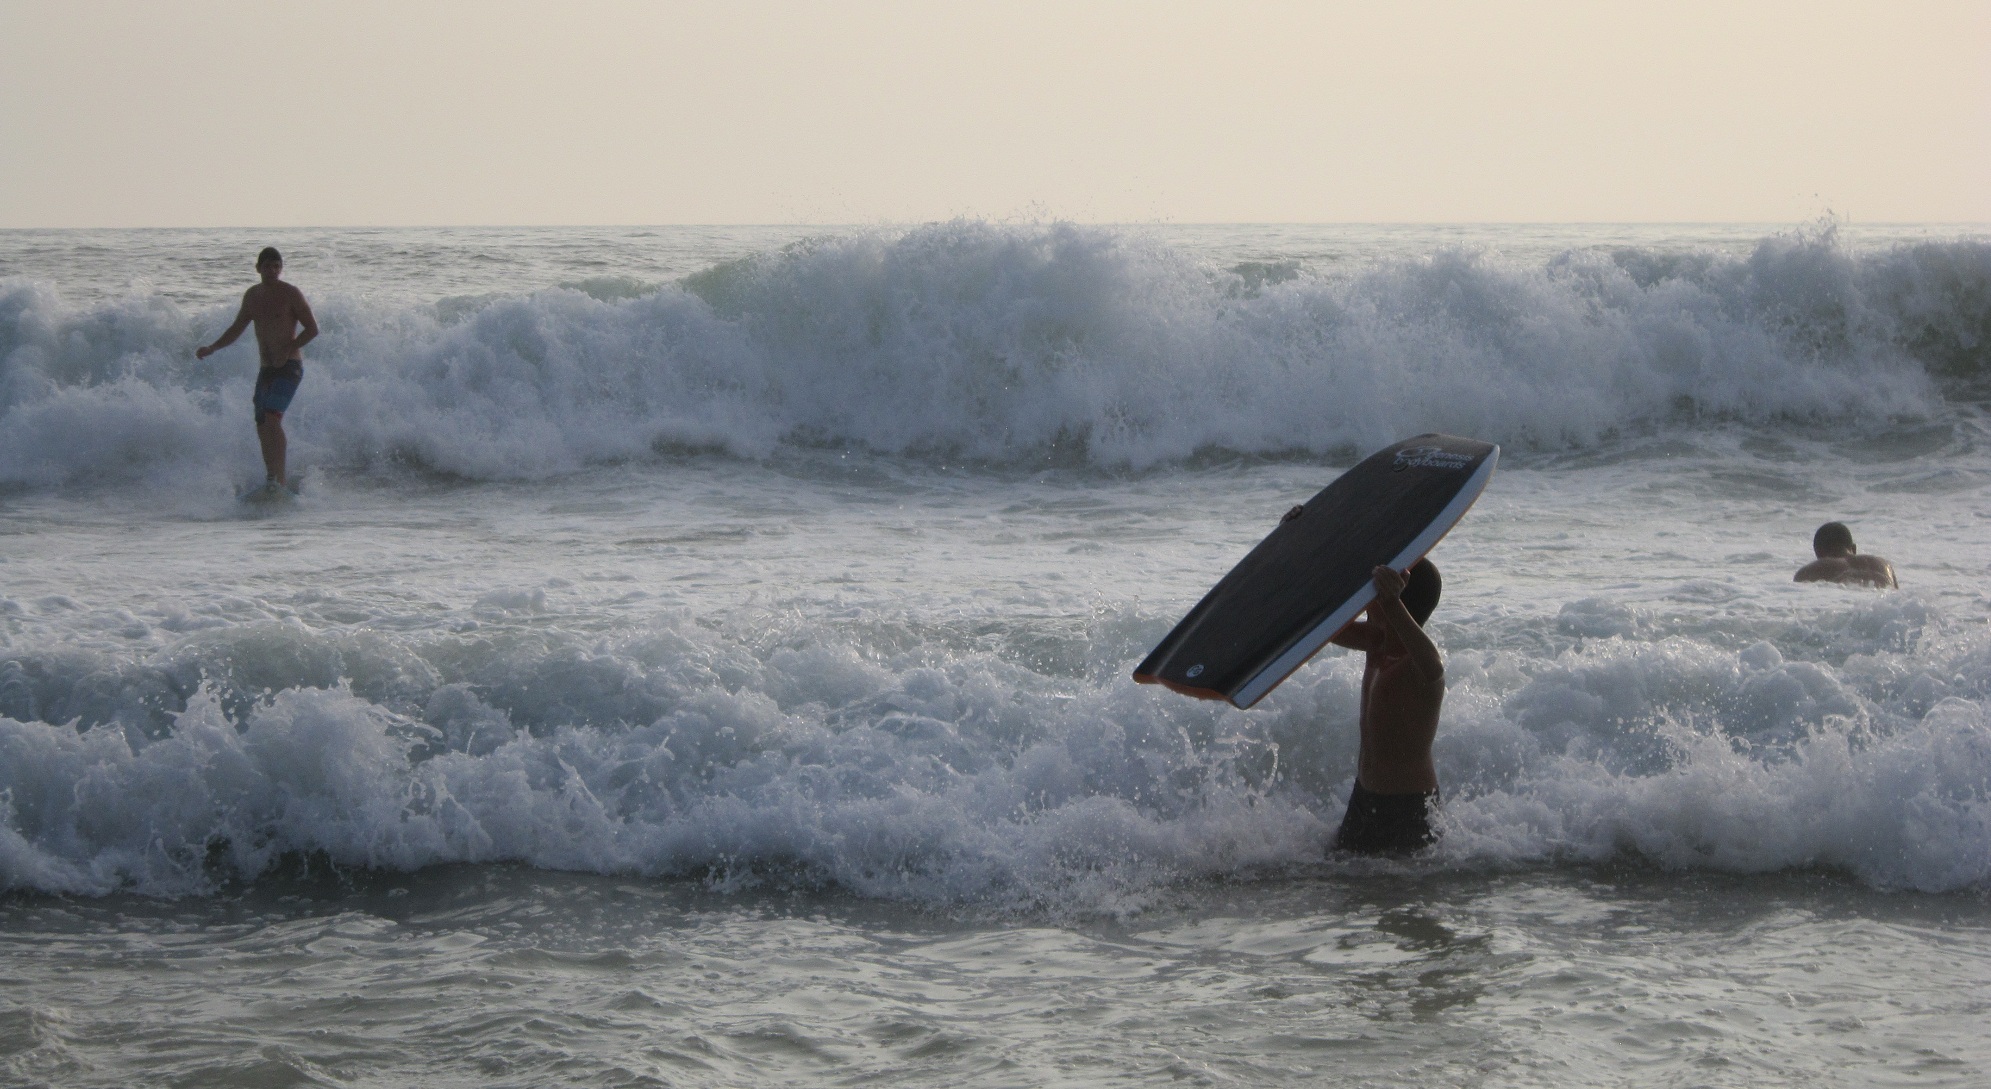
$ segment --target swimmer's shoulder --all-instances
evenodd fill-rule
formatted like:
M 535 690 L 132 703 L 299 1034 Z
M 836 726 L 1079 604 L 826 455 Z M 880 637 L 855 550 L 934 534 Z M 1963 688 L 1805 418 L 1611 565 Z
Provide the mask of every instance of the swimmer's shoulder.
M 1849 575 L 1859 580 L 1884 588 L 1898 588 L 1898 580 L 1892 564 L 1883 557 L 1868 555 L 1856 555 L 1848 559 Z
M 1817 559 L 1801 567 L 1794 575 L 1794 582 L 1839 582 L 1848 574 L 1848 565 L 1845 558 L 1837 556 Z

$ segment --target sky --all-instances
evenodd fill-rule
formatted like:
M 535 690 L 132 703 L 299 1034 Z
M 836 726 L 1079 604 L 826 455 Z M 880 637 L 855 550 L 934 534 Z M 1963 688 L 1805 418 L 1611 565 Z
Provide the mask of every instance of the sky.
M 287 0 L 283 3 L 0 0 L 0 227 L 906 223 L 963 216 L 1111 222 L 1803 222 L 1829 214 L 1859 222 L 1991 222 L 1991 2 L 1512 1 L 1500 3 L 972 2 L 669 3 L 662 0 Z

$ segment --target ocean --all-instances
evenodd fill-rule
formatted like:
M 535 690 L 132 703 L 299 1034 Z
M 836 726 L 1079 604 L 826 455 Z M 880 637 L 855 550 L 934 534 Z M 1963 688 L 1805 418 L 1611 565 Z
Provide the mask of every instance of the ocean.
M 0 231 L 0 1084 L 32 1086 L 1299 1086 L 1983 1086 L 1991 1072 L 1991 230 L 1973 225 L 1119 226 L 963 220 L 908 227 Z M 1501 443 L 1502 466 L 1476 507 L 1434 553 L 1447 589 L 1430 623 L 1449 681 L 1435 757 L 1445 796 L 1439 845 L 1408 860 L 1353 859 L 1326 851 L 1353 780 L 1360 659 L 1330 648 L 1248 712 L 1132 683 L 1131 667 L 1280 516 L 1375 448 L 1429 430 Z M 249 412 L 253 337 L 202 361 L 270 243 L 321 322 L 287 426 L 303 496 L 280 506 L 236 501 L 262 474 Z M 1897 567 L 1898 592 L 1792 583 L 1828 519 Z

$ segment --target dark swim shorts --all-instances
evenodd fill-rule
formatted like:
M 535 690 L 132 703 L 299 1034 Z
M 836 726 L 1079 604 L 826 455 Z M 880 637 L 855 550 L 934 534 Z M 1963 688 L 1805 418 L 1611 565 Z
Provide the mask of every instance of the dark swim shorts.
M 262 369 L 258 375 L 252 400 L 254 408 L 254 422 L 261 425 L 268 413 L 280 419 L 298 390 L 303 373 L 301 361 L 293 360 L 281 366 Z
M 1407 854 L 1428 846 L 1438 838 L 1430 823 L 1430 812 L 1439 802 L 1439 793 L 1383 794 L 1368 791 L 1357 782 L 1353 788 L 1344 818 L 1335 840 L 1335 848 L 1366 854 Z

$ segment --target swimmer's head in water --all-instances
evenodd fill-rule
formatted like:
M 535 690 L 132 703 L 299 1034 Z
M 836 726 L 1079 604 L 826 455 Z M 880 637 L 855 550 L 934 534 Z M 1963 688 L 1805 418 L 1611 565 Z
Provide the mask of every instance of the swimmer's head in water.
M 1415 621 L 1422 626 L 1435 609 L 1442 592 L 1442 579 L 1436 566 L 1429 559 L 1421 559 L 1405 575 L 1405 586 L 1400 595 L 1400 600 Z
M 270 263 L 274 263 L 280 266 L 284 262 L 280 253 L 275 247 L 271 246 L 261 249 L 256 264 L 258 268 Z
M 1848 527 L 1841 522 L 1828 522 L 1819 527 L 1815 533 L 1813 541 L 1814 553 L 1819 558 L 1854 555 L 1857 551 L 1853 538 Z

